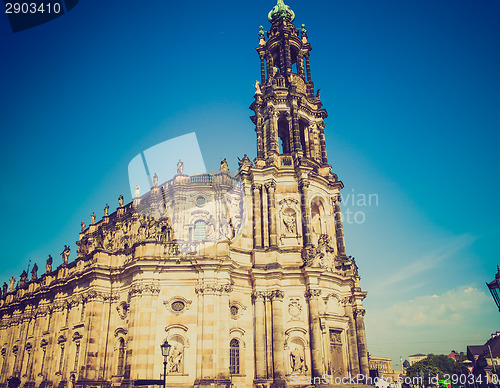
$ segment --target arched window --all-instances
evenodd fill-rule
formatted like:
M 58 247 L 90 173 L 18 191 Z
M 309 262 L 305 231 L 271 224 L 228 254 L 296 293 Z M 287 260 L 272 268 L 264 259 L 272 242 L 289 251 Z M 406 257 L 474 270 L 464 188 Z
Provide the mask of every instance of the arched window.
M 233 338 L 230 342 L 230 374 L 239 374 L 240 372 L 240 345 L 238 340 Z
M 306 132 L 308 132 L 308 124 L 307 122 L 303 120 L 299 120 L 299 128 L 300 138 L 301 148 L 304 153 L 305 156 L 308 156 L 307 143 Z
M 312 233 L 319 235 L 326 233 L 324 226 L 325 210 L 322 201 L 316 196 L 311 203 L 311 213 Z
M 282 154 L 290 154 L 291 150 L 290 149 L 290 138 L 289 125 L 286 119 L 281 117 L 278 121 L 278 128 L 279 144 L 280 148 L 279 153 Z
M 123 338 L 119 338 L 118 343 L 118 354 L 117 371 L 117 375 L 121 376 L 124 372 L 125 354 L 125 343 Z
M 202 220 L 199 220 L 195 222 L 194 227 L 194 236 L 193 236 L 195 241 L 205 240 L 206 236 L 206 222 Z

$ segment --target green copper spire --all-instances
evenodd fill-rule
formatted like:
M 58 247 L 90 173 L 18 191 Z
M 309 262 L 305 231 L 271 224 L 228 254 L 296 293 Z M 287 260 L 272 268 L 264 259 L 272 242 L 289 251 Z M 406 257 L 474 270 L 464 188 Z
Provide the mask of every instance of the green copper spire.
M 278 0 L 277 3 L 269 13 L 268 16 L 268 20 L 272 23 L 273 23 L 278 20 L 284 18 L 291 22 L 295 19 L 295 15 L 294 13 L 289 6 L 284 4 L 283 0 Z

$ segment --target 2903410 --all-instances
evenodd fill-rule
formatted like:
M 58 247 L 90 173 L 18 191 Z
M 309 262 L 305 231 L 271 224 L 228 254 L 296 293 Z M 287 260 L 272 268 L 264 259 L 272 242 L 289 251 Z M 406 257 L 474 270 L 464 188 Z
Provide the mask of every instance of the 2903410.
M 39 3 L 41 4 L 24 2 L 22 3 L 17 2 L 15 3 L 5 3 L 5 13 L 10 14 L 20 14 L 18 13 L 26 14 L 47 13 L 51 13 L 58 14 L 62 12 L 61 4 L 57 2 L 51 3 Z

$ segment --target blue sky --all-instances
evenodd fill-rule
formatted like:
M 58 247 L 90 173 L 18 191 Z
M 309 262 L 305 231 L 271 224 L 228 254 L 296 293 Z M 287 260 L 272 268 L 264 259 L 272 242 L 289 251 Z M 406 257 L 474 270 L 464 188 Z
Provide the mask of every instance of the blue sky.
M 345 185 L 343 210 L 352 215 L 351 222 L 345 222 L 347 252 L 357 258 L 363 289 L 369 292 L 365 303 L 369 352 L 375 355 L 392 357 L 395 365 L 412 353 L 463 351 L 468 344 L 482 344 L 498 327 L 499 314 L 484 283 L 493 279 L 498 259 L 500 237 L 498 183 L 500 124 L 500 34 L 498 23 L 500 4 L 497 0 L 386 0 L 286 1 L 296 13 L 296 26 L 305 23 L 311 45 L 311 74 L 328 114 L 326 132 L 328 159 Z M 71 245 L 74 260 L 81 220 L 88 224 L 93 211 L 99 216 L 107 202 L 113 210 L 121 193 L 129 201 L 128 163 L 143 150 L 180 135 L 196 132 L 207 171 L 218 169 L 221 158 L 227 158 L 230 171 L 237 169 L 237 157 L 256 157 L 255 131 L 249 118 L 255 80 L 260 76 L 257 52 L 259 24 L 268 30 L 267 14 L 275 1 L 231 2 L 149 0 L 145 2 L 83 0 L 67 14 L 41 26 L 12 34 L 5 15 L 0 17 L 0 125 L 2 140 L 0 201 L 4 205 L 0 227 L 1 282 L 20 274 L 30 259 L 41 267 L 50 253 L 58 266 L 64 244 Z M 372 203 L 362 200 L 372 194 Z

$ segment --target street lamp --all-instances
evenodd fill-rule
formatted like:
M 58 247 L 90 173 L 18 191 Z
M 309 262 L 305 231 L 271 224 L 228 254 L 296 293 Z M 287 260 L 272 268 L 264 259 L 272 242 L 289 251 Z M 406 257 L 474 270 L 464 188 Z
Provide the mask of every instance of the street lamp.
M 163 363 L 164 367 L 164 371 L 163 388 L 165 388 L 166 384 L 166 369 L 168 358 L 168 356 L 170 352 L 171 346 L 166 339 L 165 342 L 161 345 L 160 346 L 162 354 L 164 358 L 164 362 Z
M 500 312 L 500 269 L 498 265 L 497 266 L 497 272 L 493 281 L 489 283 L 486 283 L 499 310 Z

